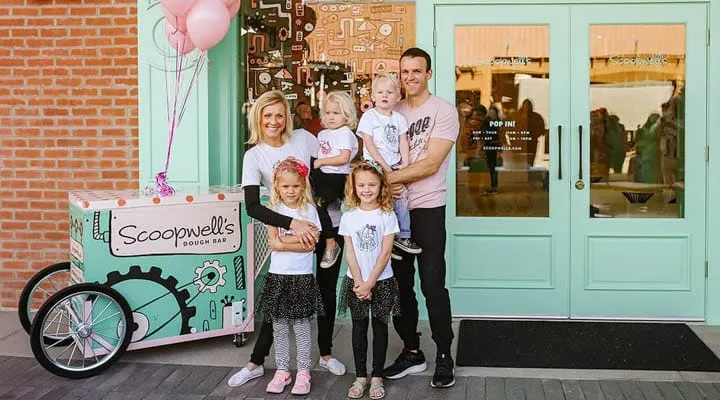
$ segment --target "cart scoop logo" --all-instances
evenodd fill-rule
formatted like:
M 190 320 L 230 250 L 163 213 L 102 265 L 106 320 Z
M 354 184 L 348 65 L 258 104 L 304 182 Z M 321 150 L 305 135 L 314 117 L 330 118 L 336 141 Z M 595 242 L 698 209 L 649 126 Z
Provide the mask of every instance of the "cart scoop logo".
M 110 228 L 111 234 L 110 243 L 111 253 L 116 256 L 167 255 L 178 254 L 216 254 L 237 252 L 240 248 L 242 241 L 240 226 L 239 203 L 221 204 L 209 203 L 207 204 L 179 205 L 160 207 L 146 207 L 115 210 L 111 211 Z

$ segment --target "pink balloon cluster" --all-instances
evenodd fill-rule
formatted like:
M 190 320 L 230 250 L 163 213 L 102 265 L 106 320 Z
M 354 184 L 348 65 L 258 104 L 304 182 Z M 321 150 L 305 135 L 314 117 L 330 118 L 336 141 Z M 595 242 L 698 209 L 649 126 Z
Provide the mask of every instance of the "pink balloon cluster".
M 178 52 L 184 55 L 189 53 L 196 48 L 205 51 L 212 47 L 222 40 L 229 28 L 230 22 L 237 14 L 240 8 L 240 0 L 160 0 L 160 7 L 167 20 L 165 30 L 169 42 Z

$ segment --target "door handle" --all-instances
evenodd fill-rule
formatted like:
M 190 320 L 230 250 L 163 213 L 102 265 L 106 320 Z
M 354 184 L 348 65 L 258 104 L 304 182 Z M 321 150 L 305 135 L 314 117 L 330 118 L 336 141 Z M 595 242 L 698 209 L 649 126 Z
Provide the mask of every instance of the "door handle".
M 558 169 L 558 180 L 562 180 L 562 126 L 558 125 L 558 155 L 559 160 Z
M 578 180 L 583 180 L 583 146 L 582 141 L 583 143 L 583 138 L 582 131 L 583 129 L 582 125 L 578 125 L 579 141 L 579 165 Z

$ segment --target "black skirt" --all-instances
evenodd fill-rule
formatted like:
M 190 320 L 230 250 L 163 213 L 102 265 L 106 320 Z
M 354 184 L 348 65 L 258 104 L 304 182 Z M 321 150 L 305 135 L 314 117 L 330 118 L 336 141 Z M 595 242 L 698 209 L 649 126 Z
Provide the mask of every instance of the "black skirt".
M 397 283 L 394 277 L 389 278 L 377 281 L 372 290 L 372 296 L 371 300 L 360 300 L 353 291 L 354 283 L 353 279 L 345 275 L 343 283 L 343 288 L 340 296 L 338 308 L 340 313 L 345 313 L 350 309 L 352 319 L 355 320 L 369 318 L 371 313 L 374 319 L 379 319 L 388 322 L 390 317 L 400 315 L 399 292 Z
M 317 313 L 324 314 L 324 309 L 321 294 L 315 278 L 313 274 L 295 275 L 287 275 L 267 273 L 264 280 L 261 294 L 258 300 L 258 310 L 263 313 L 266 320 L 274 322 L 287 322 L 291 323 L 308 319 Z

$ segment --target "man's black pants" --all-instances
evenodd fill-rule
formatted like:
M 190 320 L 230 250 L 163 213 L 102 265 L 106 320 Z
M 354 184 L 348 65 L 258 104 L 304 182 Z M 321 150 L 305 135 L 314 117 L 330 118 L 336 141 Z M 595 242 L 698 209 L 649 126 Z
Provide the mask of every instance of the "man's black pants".
M 445 214 L 445 206 L 433 208 L 418 208 L 410 210 L 411 228 L 412 237 L 422 249 L 422 253 L 417 256 L 418 262 L 418 271 L 423 295 L 425 296 L 432 336 L 437 346 L 437 354 L 450 354 L 451 344 L 454 336 L 451 324 L 451 311 L 449 293 L 445 287 L 446 273 L 445 251 L 446 243 Z M 402 252 L 403 260 L 393 260 L 392 265 L 395 277 L 399 285 L 401 314 L 393 318 L 393 326 L 403 341 L 405 349 L 412 350 L 420 349 L 419 335 L 417 331 L 418 319 L 418 304 L 414 288 L 414 280 L 415 268 L 413 255 Z

